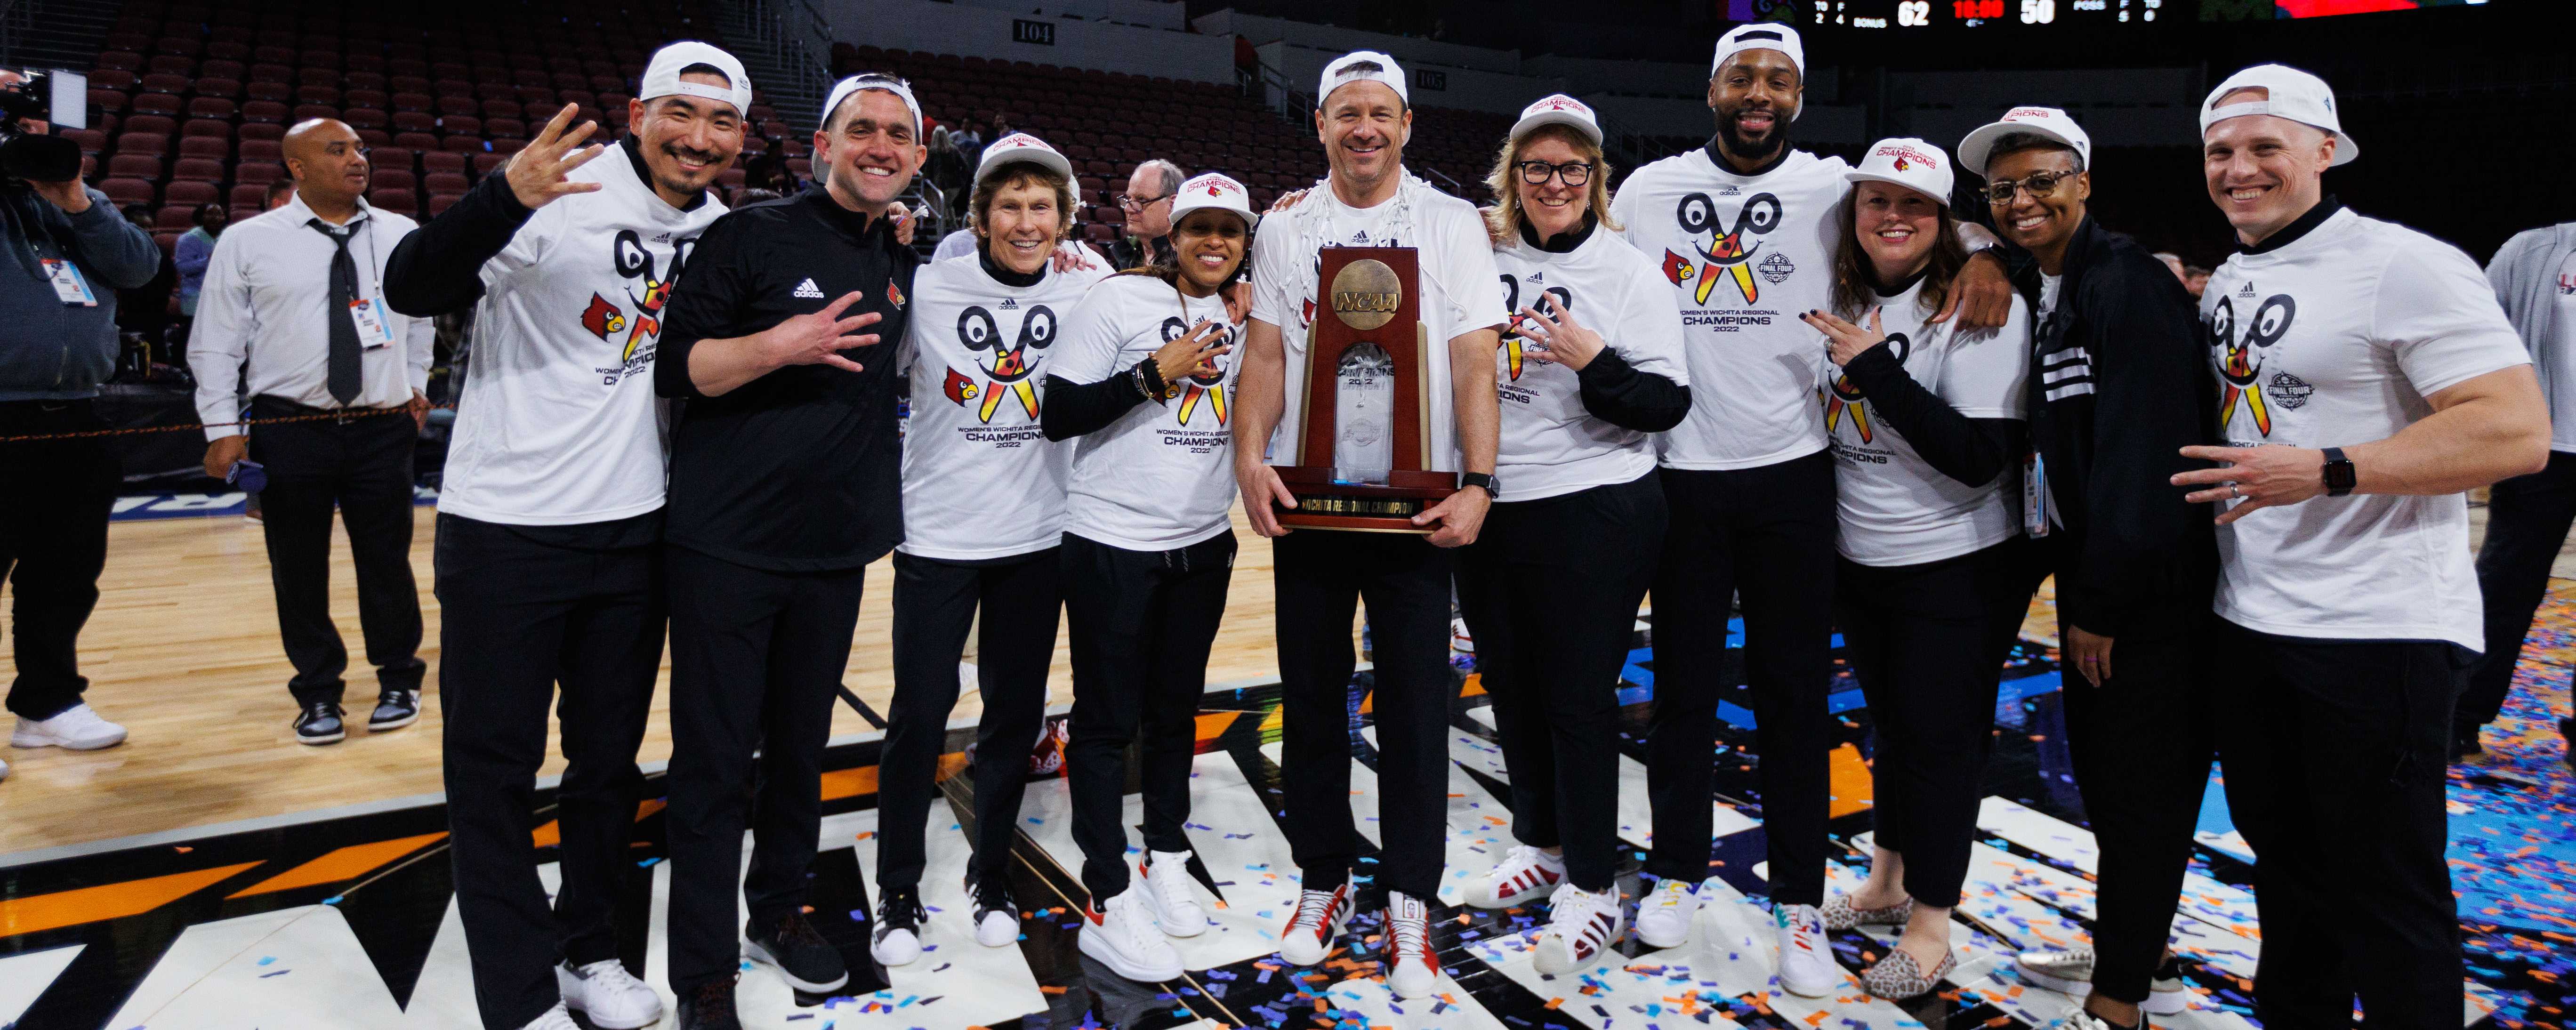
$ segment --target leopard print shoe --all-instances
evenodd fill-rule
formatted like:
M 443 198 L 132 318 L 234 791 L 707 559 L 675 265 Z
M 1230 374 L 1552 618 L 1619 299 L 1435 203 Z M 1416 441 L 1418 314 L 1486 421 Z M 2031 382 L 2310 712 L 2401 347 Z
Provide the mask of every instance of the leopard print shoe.
M 1905 926 L 1910 919 L 1914 903 L 1910 896 L 1894 905 L 1877 908 L 1858 908 L 1851 903 L 1847 894 L 1833 897 L 1823 908 L 1821 914 L 1826 929 L 1830 931 L 1848 931 L 1863 926 Z
M 1872 996 L 1889 1000 L 1901 1000 L 1916 997 L 1933 991 L 1943 977 L 1955 970 L 1955 957 L 1945 948 L 1941 961 L 1930 973 L 1925 973 L 1911 954 L 1899 948 L 1891 948 L 1890 953 L 1863 973 L 1860 979 L 1865 991 Z

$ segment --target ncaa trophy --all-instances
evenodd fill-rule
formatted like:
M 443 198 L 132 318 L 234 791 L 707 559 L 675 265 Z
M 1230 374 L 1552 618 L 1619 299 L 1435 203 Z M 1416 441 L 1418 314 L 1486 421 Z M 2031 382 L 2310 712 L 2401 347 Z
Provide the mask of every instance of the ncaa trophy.
M 1298 503 L 1295 509 L 1273 507 L 1281 526 L 1296 528 L 1428 534 L 1434 527 L 1416 526 L 1409 520 L 1458 490 L 1458 474 L 1431 470 L 1430 435 L 1423 424 L 1431 410 L 1428 329 L 1419 318 L 1418 250 L 1408 247 L 1324 247 L 1320 252 L 1321 310 L 1309 329 L 1303 394 L 1298 400 L 1301 431 L 1290 463 L 1275 470 Z

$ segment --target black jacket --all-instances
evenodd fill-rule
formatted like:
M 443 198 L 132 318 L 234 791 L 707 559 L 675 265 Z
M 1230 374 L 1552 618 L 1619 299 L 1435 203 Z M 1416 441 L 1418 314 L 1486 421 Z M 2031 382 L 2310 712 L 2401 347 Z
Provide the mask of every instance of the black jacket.
M 818 185 L 792 197 L 740 207 L 709 225 L 668 307 L 654 375 L 658 394 L 687 400 L 673 434 L 666 538 L 669 543 L 752 568 L 790 572 L 852 569 L 874 561 L 902 539 L 899 427 L 895 407 L 903 383 L 894 371 L 919 255 L 896 240 L 890 218 L 868 219 L 839 205 Z M 865 367 L 860 373 L 820 364 L 783 367 L 716 397 L 700 396 L 688 373 L 691 353 L 700 339 L 732 339 L 766 330 L 795 315 L 816 312 L 853 289 L 863 295 L 842 317 L 874 312 L 883 319 L 866 330 L 882 342 L 841 353 Z
M 2180 456 L 2182 446 L 2215 443 L 2216 395 L 2194 301 L 2168 267 L 2129 237 L 2105 230 L 2089 217 L 2078 226 L 2065 259 L 2059 306 L 2037 327 L 2028 386 L 2029 431 L 2056 505 L 2056 597 L 2063 622 L 2112 638 L 2189 632 L 2209 612 L 2217 567 L 2212 509 L 2183 501 L 2186 490 L 2169 485 L 2171 475 L 2207 464 Z M 2007 247 L 2015 285 L 2038 311 L 2042 272 L 2028 251 Z

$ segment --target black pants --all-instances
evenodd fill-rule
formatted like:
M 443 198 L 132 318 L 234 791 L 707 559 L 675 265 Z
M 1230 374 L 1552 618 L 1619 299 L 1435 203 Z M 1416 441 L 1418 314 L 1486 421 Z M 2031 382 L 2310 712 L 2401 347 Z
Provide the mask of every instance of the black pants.
M 1668 516 L 1658 479 L 1652 472 L 1636 480 L 1539 500 L 1494 504 L 1476 543 L 1461 551 L 1458 575 L 1461 610 L 1477 646 L 1477 668 L 1492 703 L 1511 788 L 1512 833 L 1523 845 L 1563 848 L 1570 882 L 1587 891 L 1607 891 L 1615 884 L 1617 848 L 1616 806 L 1619 728 L 1618 688 L 1639 606 L 1656 571 Z
M 249 455 L 265 467 L 269 481 L 261 493 L 262 523 L 283 645 L 295 673 L 288 685 L 299 705 L 342 699 L 348 654 L 330 612 L 330 533 L 335 505 L 350 541 L 366 655 L 383 690 L 419 690 L 426 667 L 416 655 L 423 626 L 409 554 L 413 535 L 413 483 L 417 425 L 407 413 L 359 413 L 348 418 L 261 425 L 252 433 Z M 251 416 L 269 418 L 319 414 L 319 410 L 264 395 L 252 399 Z
M 801 908 L 807 874 L 818 845 L 820 810 L 820 765 L 837 691 L 848 663 L 864 581 L 864 569 L 785 573 L 749 568 L 674 545 L 664 549 L 670 600 L 672 661 L 668 831 L 673 871 L 670 889 L 667 981 L 682 998 L 701 983 L 733 976 L 738 966 L 736 888 L 748 903 L 753 923 L 765 925 Z M 755 840 L 747 878 L 741 863 L 742 835 L 748 825 Z
M 2485 648 L 2455 709 L 2454 724 L 2465 729 L 2494 722 L 2506 701 L 2523 642 L 2545 593 L 2553 563 L 2576 520 L 2576 453 L 2551 451 L 2544 471 L 2497 482 L 2491 489 L 2485 535 L 2476 564 L 2484 611 Z
M 2063 671 L 2062 699 L 2077 783 L 2099 848 L 2092 989 L 2105 997 L 2134 1004 L 2143 1002 L 2166 947 L 2215 753 L 2210 674 L 2203 631 L 2115 639 L 2110 663 L 2114 676 L 2096 688 L 2071 669 Z
M 516 527 L 441 514 L 435 542 L 436 592 L 442 606 L 440 702 L 444 720 L 444 765 L 457 902 L 471 957 L 478 1008 L 489 1030 L 515 1030 L 541 1015 L 559 999 L 552 967 L 559 960 L 581 965 L 617 957 L 611 916 L 633 861 L 628 845 L 644 782 L 635 760 L 646 724 L 662 650 L 666 618 L 656 513 L 621 536 L 585 533 L 597 527 Z M 546 756 L 549 705 L 558 705 L 566 765 L 556 797 L 561 888 L 549 910 L 531 834 L 535 778 Z
M 1717 471 L 1663 469 L 1658 472 L 1670 515 L 1662 560 L 1653 588 L 1657 686 L 1648 749 L 1654 845 L 1646 866 L 1653 876 L 1699 881 L 1709 875 L 1716 707 L 1723 690 L 1723 650 L 1732 599 L 1740 590 L 1745 628 L 1744 660 L 1754 709 L 1771 897 L 1782 904 L 1823 904 L 1832 720 L 1825 704 L 1830 685 L 1836 520 L 1834 471 L 1829 454 L 1819 453 L 1763 467 Z
M 1144 806 L 1143 840 L 1148 850 L 1173 853 L 1192 850 L 1183 828 L 1189 814 L 1196 717 L 1210 650 L 1224 612 L 1237 543 L 1231 531 L 1188 547 L 1158 552 L 1127 551 L 1067 533 L 1061 549 L 1072 647 L 1074 694 L 1067 759 L 1073 806 L 1073 833 L 1084 854 L 1082 880 L 1096 904 L 1125 891 L 1129 883 L 1123 810 L 1126 745 L 1141 734 L 1139 779 Z
M 1355 663 L 1352 633 L 1356 604 L 1365 598 L 1372 635 L 1382 850 L 1374 884 L 1424 900 L 1435 897 L 1445 862 L 1446 724 L 1455 688 L 1447 661 L 1452 554 L 1413 534 L 1302 529 L 1274 542 L 1274 578 L 1279 660 L 1282 674 L 1285 828 L 1306 889 L 1331 890 L 1346 882 L 1359 854 L 1349 797 L 1352 739 L 1347 698 Z
M 2210 660 L 2241 710 L 2218 724 L 2227 796 L 2237 827 L 2259 859 L 2254 873 L 2264 935 L 2255 993 L 2256 1017 L 2265 1028 L 2351 1027 L 2355 996 L 2372 1026 L 2434 1027 L 2459 1020 L 2464 972 L 2458 919 L 2446 860 L 2446 720 L 2468 665 L 2465 650 L 2441 641 L 2346 641 L 2273 636 L 2220 622 Z
M 1877 846 L 1904 855 L 1904 890 L 1920 904 L 1955 908 L 1965 876 L 1993 733 L 2001 669 L 1992 659 L 1992 642 L 1999 619 L 2018 624 L 2029 597 L 2017 591 L 2023 582 L 2020 537 L 1969 554 L 1915 565 L 1881 567 L 1838 559 L 1835 616 L 1874 720 L 1874 811 Z
M 0 441 L 0 520 L 0 577 L 12 585 L 15 678 L 6 697 L 7 710 L 26 719 L 47 719 L 80 703 L 88 681 L 77 672 L 77 638 L 99 597 L 97 583 L 105 561 L 108 521 L 121 479 L 118 461 L 99 438 L 28 442 Z M 0 402 L 0 438 L 105 429 L 90 400 Z
M 974 861 L 964 873 L 969 881 L 1006 870 L 1027 774 L 1028 757 L 1044 721 L 1048 677 L 1062 604 L 1055 547 L 991 564 L 966 564 L 896 553 L 892 652 L 897 686 L 890 704 L 880 769 L 879 877 L 882 891 L 916 889 L 925 869 L 924 833 L 936 790 L 937 763 L 945 745 L 947 720 L 961 691 L 959 664 L 965 639 L 981 607 L 977 679 L 982 700 L 974 770 Z

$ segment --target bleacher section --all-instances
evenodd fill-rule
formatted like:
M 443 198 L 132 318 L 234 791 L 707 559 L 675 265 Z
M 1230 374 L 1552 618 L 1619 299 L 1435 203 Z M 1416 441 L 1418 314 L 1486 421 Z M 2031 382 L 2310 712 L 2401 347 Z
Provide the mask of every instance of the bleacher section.
M 1193 172 L 1219 170 L 1244 181 L 1259 207 L 1282 192 L 1309 187 L 1326 169 L 1312 125 L 1291 123 L 1229 86 L 976 57 L 840 44 L 834 47 L 835 75 L 869 70 L 891 72 L 911 81 L 928 117 L 951 126 L 980 125 L 989 132 L 997 118 L 1047 140 L 1067 154 L 1079 170 L 1085 203 L 1084 233 L 1095 241 L 1107 241 L 1123 226 L 1123 212 L 1113 202 L 1136 163 L 1160 156 Z M 1481 184 L 1512 121 L 1506 115 L 1417 107 L 1414 136 L 1406 151 L 1407 166 L 1441 188 L 1482 203 L 1489 195 Z
M 267 183 L 287 176 L 278 154 L 285 127 L 307 118 L 334 117 L 349 123 L 372 148 L 371 203 L 388 211 L 433 216 L 512 154 L 566 102 L 613 131 L 624 129 L 629 98 L 653 49 L 668 41 L 708 36 L 712 23 L 692 2 L 628 8 L 612 0 L 571 0 L 532 6 L 363 5 L 240 0 L 196 4 L 129 0 L 90 73 L 91 128 L 67 132 L 83 146 L 90 179 L 118 205 L 156 205 L 158 237 L 166 251 L 189 226 L 197 204 L 225 202 L 236 220 L 259 212 Z M 806 143 L 756 95 L 744 161 L 782 139 L 797 175 L 804 175 Z M 723 186 L 739 187 L 743 171 L 727 171 Z

